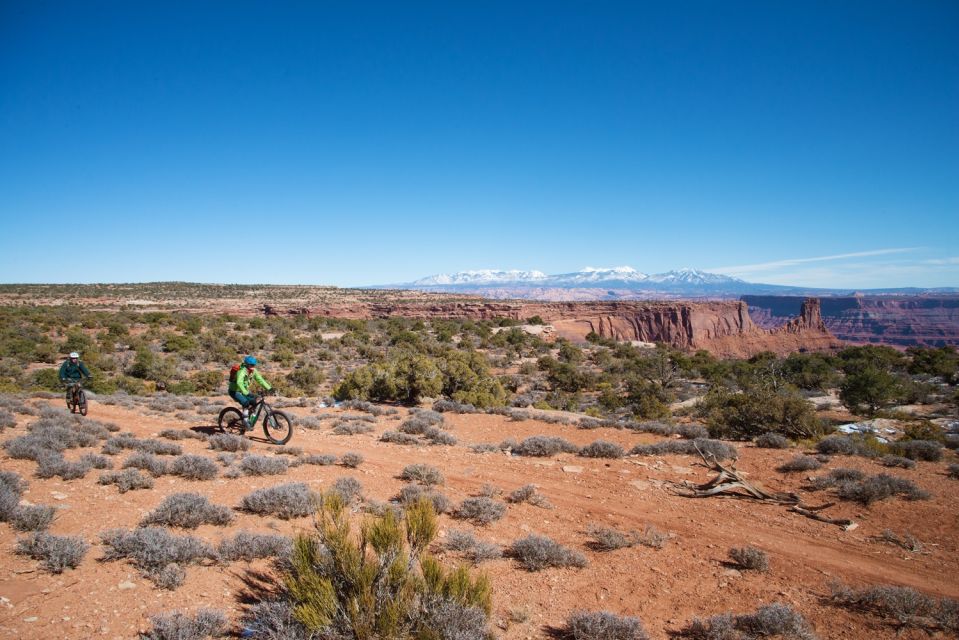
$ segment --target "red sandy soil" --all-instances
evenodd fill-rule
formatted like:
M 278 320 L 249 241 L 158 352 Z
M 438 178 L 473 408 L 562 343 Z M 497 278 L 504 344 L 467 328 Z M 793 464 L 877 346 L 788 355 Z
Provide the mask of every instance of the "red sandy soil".
M 53 504 L 60 509 L 50 533 L 80 535 L 93 545 L 81 565 L 60 575 L 45 574 L 32 559 L 13 554 L 17 535 L 8 524 L 0 524 L 0 597 L 0 638 L 132 638 L 149 627 L 149 615 L 204 606 L 221 609 L 237 624 L 251 598 L 267 597 L 271 582 L 266 562 L 188 567 L 185 585 L 172 592 L 157 589 L 126 562 L 100 562 L 99 532 L 116 527 L 132 528 L 169 493 L 195 490 L 219 504 L 234 506 L 253 489 L 301 480 L 320 491 L 340 476 L 354 476 L 363 484 L 365 497 L 385 502 L 405 484 L 396 477 L 405 465 L 418 462 L 438 466 L 448 481 L 441 490 L 457 503 L 489 483 L 508 492 L 532 482 L 555 508 L 546 509 L 526 504 L 510 505 L 504 519 L 478 529 L 443 515 L 439 543 L 450 529 L 474 529 L 479 539 L 505 545 L 530 533 L 544 534 L 585 553 L 589 567 L 525 572 L 507 557 L 480 565 L 491 576 L 494 588 L 493 625 L 499 638 L 543 638 L 575 609 L 605 610 L 641 618 L 652 638 L 663 639 L 695 618 L 725 612 L 750 612 L 763 603 L 786 602 L 801 611 L 822 638 L 928 638 L 917 630 L 897 635 L 892 624 L 836 608 L 827 602 L 829 582 L 837 579 L 854 585 L 895 584 L 911 586 L 930 594 L 959 598 L 959 517 L 958 483 L 945 477 L 945 463 L 919 462 L 916 469 L 891 472 L 911 479 L 934 495 L 929 501 L 886 500 L 868 508 L 841 502 L 824 513 L 856 520 L 860 526 L 851 532 L 788 512 L 787 507 L 732 498 L 690 499 L 673 494 L 669 482 L 705 482 L 713 474 L 691 456 L 632 457 L 616 460 L 586 459 L 564 454 L 548 459 L 472 453 L 465 444 L 553 433 L 581 445 L 603 438 L 628 448 L 658 437 L 611 429 L 586 430 L 531 421 L 513 422 L 502 416 L 445 414 L 460 444 L 452 447 L 410 447 L 377 442 L 382 432 L 397 425 L 405 410 L 397 417 L 379 417 L 375 433 L 352 436 L 331 435 L 329 422 L 318 432 L 299 428 L 290 444 L 311 453 L 361 452 L 367 460 L 357 469 L 300 465 L 282 476 L 187 481 L 167 476 L 157 479 L 155 488 L 119 494 L 114 486 L 96 485 L 98 471 L 68 482 L 33 478 L 35 463 L 1 457 L 3 469 L 16 471 L 30 483 L 24 498 L 34 504 Z M 764 450 L 741 444 L 738 468 L 773 490 L 797 491 L 808 473 L 787 476 L 773 470 L 797 452 Z M 589 525 L 642 530 L 648 523 L 673 535 L 662 550 L 639 546 L 605 553 L 587 549 Z M 140 437 L 154 437 L 165 428 L 189 428 L 182 421 L 93 402 L 89 418 L 115 423 Z M 238 512 L 230 527 L 203 526 L 193 533 L 214 543 L 240 529 L 287 534 L 311 530 L 310 518 L 281 521 Z M 750 544 L 768 552 L 771 566 L 769 573 L 736 572 L 726 564 L 728 548 Z M 911 553 L 875 539 L 885 529 L 914 534 L 924 545 L 923 553 Z M 855 467 L 871 473 L 890 471 L 867 459 L 835 457 L 826 468 Z M 215 456 L 202 441 L 182 440 L 184 452 Z M 254 432 L 252 452 L 269 454 L 277 449 Z M 31 417 L 18 415 L 18 426 L 3 432 L 4 440 L 23 432 Z M 822 504 L 828 494 L 804 494 L 806 504 Z M 449 565 L 459 561 L 454 554 L 440 554 Z M 307 416 L 308 408 L 287 410 Z M 118 466 L 127 453 L 113 458 Z

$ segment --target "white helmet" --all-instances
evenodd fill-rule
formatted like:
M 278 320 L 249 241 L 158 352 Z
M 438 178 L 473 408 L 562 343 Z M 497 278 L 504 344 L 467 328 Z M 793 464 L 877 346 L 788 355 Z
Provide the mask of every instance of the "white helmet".
M 76 352 L 72 352 L 69 354 L 69 358 L 73 359 L 77 359 L 79 358 L 79 354 Z

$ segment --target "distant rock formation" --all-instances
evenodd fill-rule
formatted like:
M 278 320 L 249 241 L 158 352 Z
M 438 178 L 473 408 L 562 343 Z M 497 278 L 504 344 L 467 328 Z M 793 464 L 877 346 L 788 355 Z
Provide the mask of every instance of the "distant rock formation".
M 703 349 L 720 357 L 747 357 L 763 351 L 770 351 L 782 355 L 797 351 L 818 351 L 839 348 L 842 344 L 826 329 L 821 317 L 819 299 L 810 298 L 802 306 L 800 315 L 783 326 L 768 331 L 753 323 L 746 303 L 741 301 L 683 302 L 601 302 L 537 303 L 482 301 L 427 304 L 415 302 L 407 303 L 336 305 L 309 308 L 308 314 L 318 316 L 366 319 L 396 316 L 414 318 L 489 319 L 508 318 L 522 321 L 537 315 L 555 328 L 555 336 L 583 342 L 589 333 L 620 341 L 661 342 L 688 351 Z M 288 313 L 303 313 L 303 309 L 291 309 Z
M 839 339 L 856 343 L 870 343 L 900 346 L 922 345 L 931 346 L 959 345 L 959 295 L 879 296 L 858 295 L 822 298 L 821 313 L 824 326 Z M 751 315 L 758 325 L 766 329 L 784 327 L 800 306 L 802 299 L 794 296 L 743 296 L 742 300 L 748 304 Z

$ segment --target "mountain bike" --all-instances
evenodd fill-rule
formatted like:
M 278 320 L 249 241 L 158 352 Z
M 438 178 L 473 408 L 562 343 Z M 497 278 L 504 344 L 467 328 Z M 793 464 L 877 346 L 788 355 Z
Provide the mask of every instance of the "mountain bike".
M 72 383 L 67 384 L 66 393 L 66 403 L 69 410 L 73 413 L 79 412 L 81 415 L 86 416 L 88 411 L 88 405 L 85 393 L 82 388 L 81 382 L 77 381 Z
M 257 394 L 249 407 L 249 418 L 244 418 L 240 410 L 233 406 L 222 409 L 218 417 L 218 428 L 225 432 L 233 432 L 239 435 L 244 435 L 247 431 L 252 431 L 258 420 L 262 417 L 264 434 L 271 443 L 279 445 L 285 444 L 291 439 L 293 432 L 292 422 L 288 415 L 281 411 L 275 410 L 267 403 L 263 394 Z

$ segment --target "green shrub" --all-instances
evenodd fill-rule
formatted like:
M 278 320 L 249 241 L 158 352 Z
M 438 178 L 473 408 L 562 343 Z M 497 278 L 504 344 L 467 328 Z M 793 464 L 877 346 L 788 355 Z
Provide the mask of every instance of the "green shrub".
M 430 501 L 423 499 L 406 508 L 405 523 L 401 524 L 392 509 L 364 523 L 358 540 L 353 536 L 343 501 L 334 494 L 323 498 L 316 532 L 313 536 L 301 535 L 296 538 L 285 585 L 292 604 L 293 617 L 309 631 L 319 636 L 345 638 L 391 638 L 402 639 L 455 637 L 489 639 L 488 618 L 491 607 L 491 588 L 486 576 L 473 577 L 465 566 L 449 572 L 425 551 L 437 533 L 436 517 Z
M 825 434 L 828 428 L 816 418 L 814 406 L 796 392 L 785 389 L 774 390 L 757 386 L 748 387 L 739 393 L 722 386 L 713 386 L 696 409 L 699 417 L 706 421 L 711 436 L 715 438 L 750 439 L 772 432 L 793 439 L 814 438 Z

